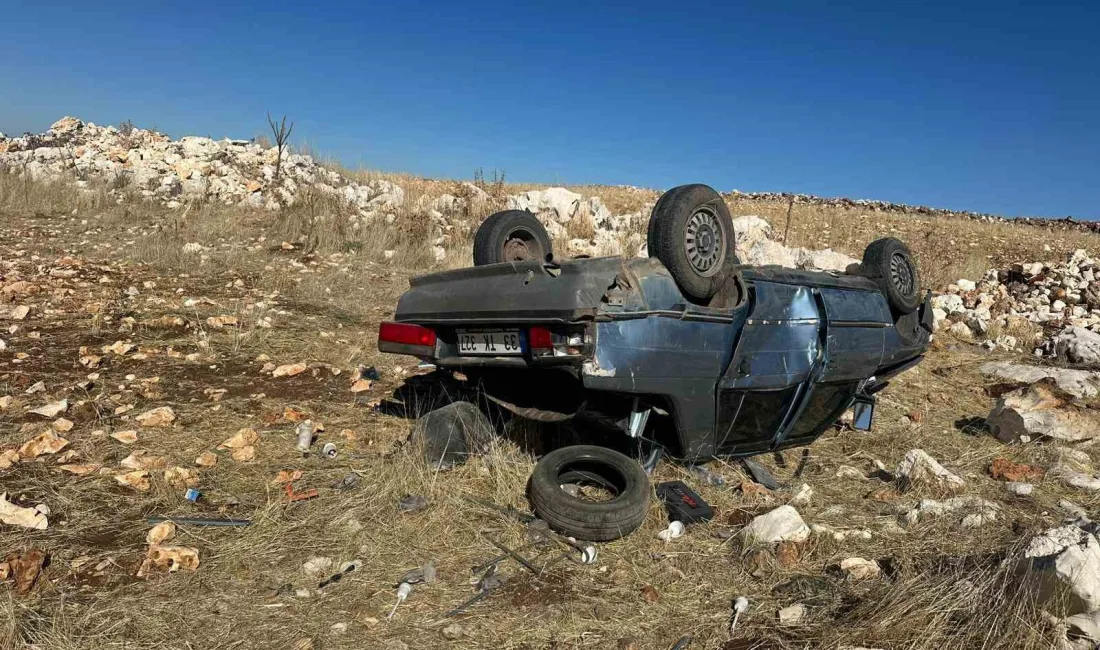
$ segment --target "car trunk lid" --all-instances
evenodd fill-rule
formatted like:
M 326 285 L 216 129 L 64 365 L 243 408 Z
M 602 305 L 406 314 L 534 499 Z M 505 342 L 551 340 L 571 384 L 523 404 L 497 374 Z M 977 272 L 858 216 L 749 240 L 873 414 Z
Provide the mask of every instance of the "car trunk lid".
M 435 273 L 412 278 L 409 289 L 399 299 L 395 315 L 395 321 L 432 325 L 480 325 L 522 323 L 567 323 L 594 317 L 622 267 L 622 259 L 618 257 L 567 260 L 558 264 L 529 261 L 488 265 Z

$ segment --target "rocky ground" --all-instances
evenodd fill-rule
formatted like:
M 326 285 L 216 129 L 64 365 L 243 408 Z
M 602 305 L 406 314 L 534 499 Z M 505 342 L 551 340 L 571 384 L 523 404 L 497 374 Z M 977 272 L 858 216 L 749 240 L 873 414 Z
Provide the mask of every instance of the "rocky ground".
M 877 235 L 894 234 L 910 242 L 937 297 L 941 327 L 928 358 L 882 393 L 872 433 L 838 426 L 813 445 L 800 474 L 800 450 L 758 459 L 779 480 L 777 489 L 765 489 L 735 464 L 716 461 L 702 471 L 662 461 L 655 478 L 685 480 L 718 509 L 717 519 L 666 542 L 657 536 L 667 523 L 656 506 L 638 533 L 598 547 L 592 564 L 558 547 L 532 545 L 527 525 L 468 499 L 473 496 L 528 511 L 523 489 L 535 455 L 523 439 L 501 439 L 485 457 L 448 472 L 432 473 L 403 443 L 419 403 L 408 387 L 426 372 L 405 358 L 377 354 L 374 335 L 412 274 L 469 260 L 469 229 L 492 210 L 514 205 L 539 212 L 563 251 L 619 250 L 634 255 L 655 192 L 625 188 L 546 188 L 359 176 L 300 163 L 333 191 L 302 183 L 288 202 L 285 181 L 248 191 L 249 182 L 273 182 L 269 149 L 227 141 L 193 156 L 174 141 L 131 132 L 125 159 L 103 173 L 142 174 L 130 151 L 163 148 L 164 169 L 138 184 L 72 176 L 83 158 L 93 170 L 103 156 L 83 151 L 70 166 L 10 166 L 0 180 L 0 537 L 0 647 L 52 648 L 162 647 L 167 648 L 666 648 L 691 635 L 691 648 L 1093 648 L 1100 605 L 1100 549 L 1091 519 L 1100 503 L 1095 411 L 1100 385 L 1095 345 L 1095 235 L 1087 232 L 846 206 L 788 211 L 782 200 L 728 197 L 739 226 L 739 253 L 748 260 L 840 269 Z M 539 571 L 505 561 L 489 595 L 454 617 L 443 616 L 477 593 L 471 569 L 500 554 L 494 542 L 521 549 Z M 242 518 L 244 528 L 153 524 L 157 516 Z M 182 183 L 236 175 L 244 190 L 188 195 Z M 8 138 L 7 154 L 64 148 Z M 361 206 L 356 186 L 402 199 Z M 316 437 L 305 455 L 295 447 L 302 430 Z M 408 597 L 393 610 L 401 580 L 413 581 Z M 180 186 L 159 191 L 170 173 Z

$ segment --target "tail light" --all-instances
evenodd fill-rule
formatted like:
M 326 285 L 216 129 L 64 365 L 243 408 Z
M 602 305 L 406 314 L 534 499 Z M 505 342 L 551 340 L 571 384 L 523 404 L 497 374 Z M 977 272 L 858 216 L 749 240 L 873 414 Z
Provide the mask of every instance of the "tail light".
M 432 329 L 419 325 L 404 323 L 384 322 L 380 324 L 379 331 L 378 347 L 379 351 L 418 356 L 430 356 L 434 354 L 437 340 L 436 333 Z
M 528 343 L 533 357 L 547 356 L 564 357 L 571 356 L 582 356 L 584 346 L 584 334 L 579 332 L 560 334 L 543 327 L 531 327 L 528 332 Z

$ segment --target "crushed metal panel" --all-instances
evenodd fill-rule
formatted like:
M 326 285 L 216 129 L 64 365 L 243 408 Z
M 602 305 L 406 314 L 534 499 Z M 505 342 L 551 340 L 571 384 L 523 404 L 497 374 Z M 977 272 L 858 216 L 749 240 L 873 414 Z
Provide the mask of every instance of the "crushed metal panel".
M 736 352 L 719 385 L 720 390 L 745 389 L 776 389 L 806 381 L 819 355 L 821 318 L 812 290 L 808 287 L 762 282 L 754 283 L 755 304 L 743 328 Z

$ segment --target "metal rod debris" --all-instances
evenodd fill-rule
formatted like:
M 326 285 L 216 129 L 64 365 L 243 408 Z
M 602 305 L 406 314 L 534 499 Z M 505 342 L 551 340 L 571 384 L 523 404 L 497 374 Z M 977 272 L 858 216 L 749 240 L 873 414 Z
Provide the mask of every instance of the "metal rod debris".
M 487 536 L 485 537 L 490 543 L 526 568 L 534 574 L 539 575 L 540 571 L 529 561 L 517 553 L 501 543 Z

